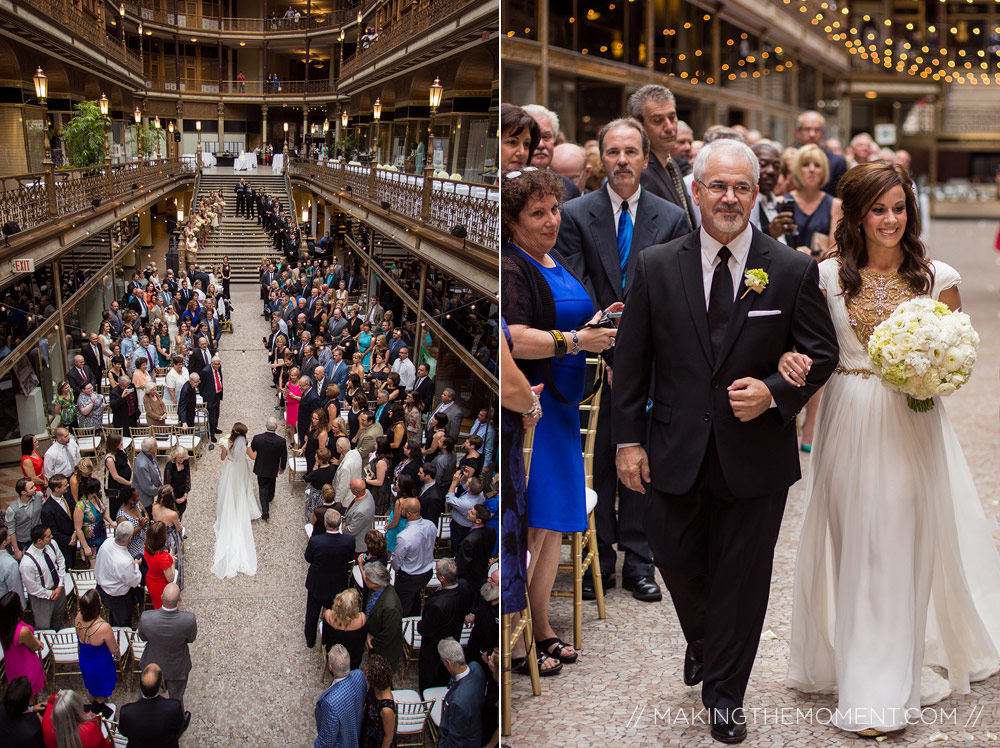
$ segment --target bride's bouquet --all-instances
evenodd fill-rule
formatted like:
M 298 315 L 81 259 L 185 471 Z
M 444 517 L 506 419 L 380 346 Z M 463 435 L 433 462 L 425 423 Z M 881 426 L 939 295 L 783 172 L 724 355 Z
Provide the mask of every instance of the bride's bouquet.
M 884 321 L 876 327 L 868 342 L 868 352 L 874 368 L 886 386 L 906 394 L 908 407 L 919 413 L 933 409 L 933 397 L 949 395 L 968 381 L 977 357 L 979 336 L 973 328 L 967 314 L 951 311 L 946 304 L 926 298 L 917 298 L 903 303 Z

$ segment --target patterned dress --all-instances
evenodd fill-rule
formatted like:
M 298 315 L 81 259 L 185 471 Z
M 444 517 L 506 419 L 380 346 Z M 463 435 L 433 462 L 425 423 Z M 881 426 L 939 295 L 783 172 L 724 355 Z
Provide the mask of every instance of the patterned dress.
M 526 493 L 526 477 L 523 453 L 524 432 L 521 415 L 501 407 L 501 484 L 503 488 L 501 507 L 501 588 L 503 609 L 512 612 L 526 609 L 527 498 Z M 503 333 L 509 347 L 512 343 L 506 320 L 501 319 Z

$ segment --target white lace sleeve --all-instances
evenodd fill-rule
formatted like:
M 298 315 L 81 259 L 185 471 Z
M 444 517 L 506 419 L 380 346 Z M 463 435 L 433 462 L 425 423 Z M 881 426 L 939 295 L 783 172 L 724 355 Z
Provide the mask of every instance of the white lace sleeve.
M 835 259 L 831 258 L 820 262 L 818 267 L 819 273 L 819 283 L 820 287 L 827 295 L 839 293 L 839 281 L 838 277 L 839 267 L 839 262 Z
M 939 299 L 940 293 L 953 287 L 960 285 L 961 281 L 961 277 L 957 270 L 945 263 L 939 260 L 933 260 L 932 264 L 935 272 L 933 288 L 931 290 L 931 296 L 935 299 Z

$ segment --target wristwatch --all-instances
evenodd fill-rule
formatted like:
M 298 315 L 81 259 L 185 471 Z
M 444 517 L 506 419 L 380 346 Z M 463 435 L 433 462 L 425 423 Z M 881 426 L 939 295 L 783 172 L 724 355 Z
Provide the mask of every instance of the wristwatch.
M 571 338 L 573 345 L 572 349 L 569 352 L 573 355 L 577 355 L 580 351 L 579 340 L 579 336 L 578 331 L 574 329 L 570 331 Z

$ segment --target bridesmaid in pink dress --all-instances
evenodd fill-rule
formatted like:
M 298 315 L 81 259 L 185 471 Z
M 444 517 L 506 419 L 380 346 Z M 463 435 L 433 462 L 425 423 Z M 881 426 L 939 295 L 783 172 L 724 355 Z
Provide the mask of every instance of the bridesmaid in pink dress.
M 8 683 L 20 676 L 28 676 L 32 686 L 32 704 L 36 703 L 38 694 L 44 690 L 46 678 L 38 653 L 42 648 L 41 642 L 35 637 L 33 628 L 21 620 L 22 612 L 20 597 L 14 592 L 7 592 L 0 600 L 0 644 L 3 648 L 5 669 Z
M 296 427 L 301 396 L 301 390 L 297 383 L 299 375 L 299 369 L 293 368 L 289 373 L 289 383 L 286 390 L 286 408 L 285 412 L 286 424 L 286 438 L 290 435 L 294 435 Z

